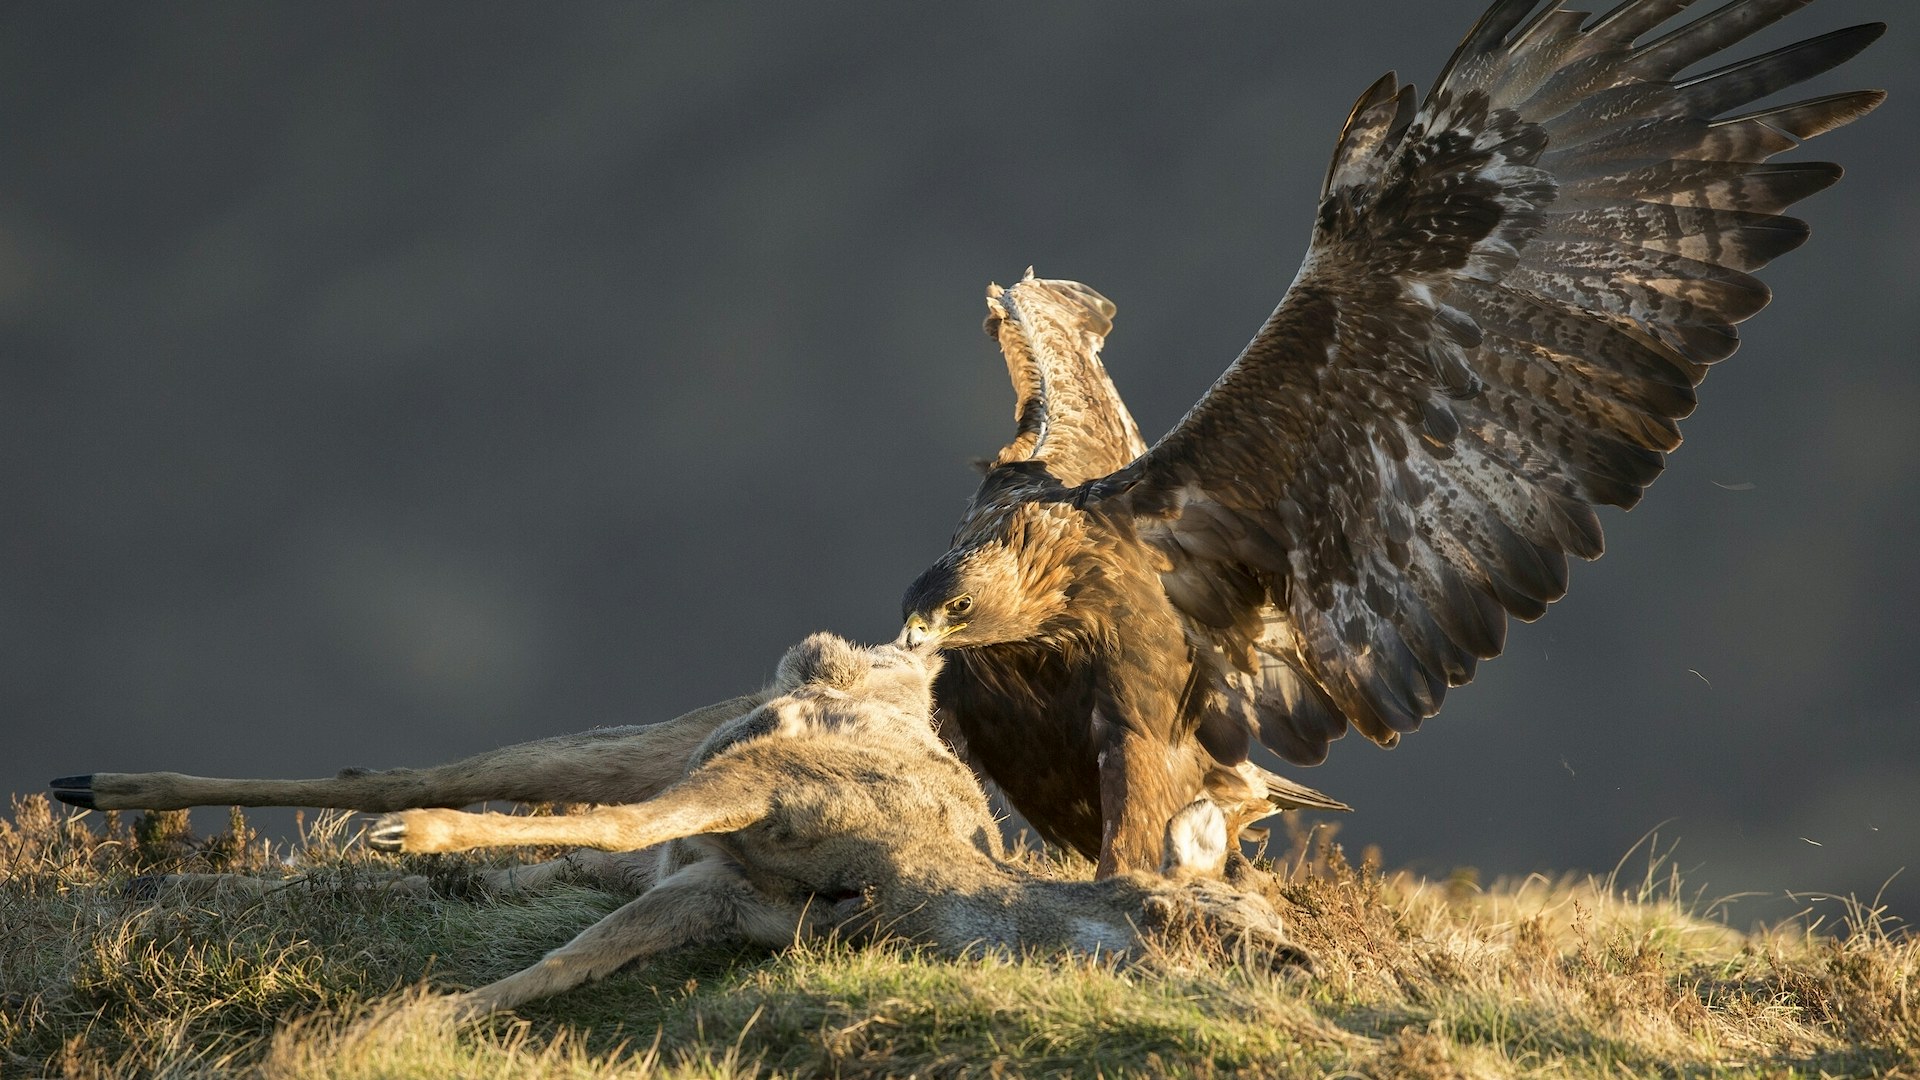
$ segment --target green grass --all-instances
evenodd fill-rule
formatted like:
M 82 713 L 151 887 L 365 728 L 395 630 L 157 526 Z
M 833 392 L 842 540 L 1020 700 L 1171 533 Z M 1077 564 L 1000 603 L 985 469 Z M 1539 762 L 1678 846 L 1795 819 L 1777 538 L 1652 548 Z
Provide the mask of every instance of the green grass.
M 228 833 L 200 840 L 185 834 L 182 815 L 64 817 L 37 797 L 16 802 L 11 822 L 0 822 L 0 1076 L 374 1077 L 1089 1076 L 1920 1076 L 1920 941 L 1890 932 L 1871 906 L 1848 905 L 1834 934 L 1793 926 L 1743 934 L 1703 915 L 1657 857 L 1642 882 L 1530 880 L 1481 890 L 1465 879 L 1440 884 L 1350 865 L 1333 844 L 1301 845 L 1278 865 L 1274 892 L 1295 936 L 1320 958 L 1318 979 L 1288 979 L 1204 945 L 1174 947 L 1131 969 L 1060 956 L 935 960 L 898 944 L 864 950 L 814 942 L 771 956 L 753 950 L 690 950 L 482 1024 L 454 1025 L 406 1005 L 425 993 L 489 981 L 528 963 L 622 901 L 620 897 L 563 886 L 524 900 L 457 900 L 469 860 L 415 859 L 409 868 L 443 876 L 449 896 L 420 897 L 352 886 L 393 865 L 351 843 L 352 818 L 323 816 L 290 857 L 253 837 L 237 814 Z M 288 881 L 274 893 L 143 900 L 126 896 L 127 881 L 143 872 L 242 870 Z

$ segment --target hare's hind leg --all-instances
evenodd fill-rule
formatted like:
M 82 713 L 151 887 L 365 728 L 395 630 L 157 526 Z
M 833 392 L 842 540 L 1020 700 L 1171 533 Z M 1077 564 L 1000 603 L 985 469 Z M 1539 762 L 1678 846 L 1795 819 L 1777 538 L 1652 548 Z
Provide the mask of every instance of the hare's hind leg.
M 475 875 L 477 883 L 489 897 L 519 896 L 561 882 L 636 896 L 653 886 L 659 858 L 658 850 L 612 852 L 583 848 L 553 860 L 484 870 Z
M 446 999 L 446 1005 L 458 1018 L 478 1017 L 601 979 L 628 963 L 684 945 L 734 940 L 777 947 L 805 935 L 814 920 L 806 907 L 775 900 L 756 890 L 736 869 L 718 859 L 709 859 L 690 865 L 606 917 L 530 967 L 495 982 Z
M 50 781 L 51 792 L 58 800 L 87 809 L 172 809 L 211 805 L 332 807 L 371 811 L 388 811 L 420 807 L 458 807 L 486 801 L 617 803 L 645 800 L 684 775 L 691 752 L 719 725 L 756 708 L 765 695 L 754 695 L 712 705 L 659 724 L 603 729 L 509 746 L 431 768 L 381 770 L 347 769 L 332 777 L 294 780 L 209 778 L 169 772 L 83 774 Z
M 471 873 L 436 876 L 403 873 L 361 874 L 348 879 L 352 887 L 411 895 L 473 896 L 496 899 L 528 895 L 561 881 L 628 895 L 638 895 L 653 885 L 658 851 L 616 852 L 582 849 L 553 860 L 477 870 Z M 127 893 L 130 898 L 147 900 L 170 896 L 203 896 L 218 893 L 239 896 L 261 896 L 284 889 L 314 887 L 316 880 L 307 874 L 281 878 L 229 873 L 186 873 L 140 876 L 129 881 Z

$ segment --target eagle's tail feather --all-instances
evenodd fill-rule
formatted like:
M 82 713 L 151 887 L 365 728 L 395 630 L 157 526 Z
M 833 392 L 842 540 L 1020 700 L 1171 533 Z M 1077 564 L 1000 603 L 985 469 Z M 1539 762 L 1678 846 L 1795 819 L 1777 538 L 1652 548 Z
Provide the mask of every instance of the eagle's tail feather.
M 1266 784 L 1266 800 L 1278 810 L 1301 809 L 1314 809 L 1344 812 L 1351 812 L 1352 807 L 1321 792 L 1256 766 L 1255 770 L 1260 780 Z

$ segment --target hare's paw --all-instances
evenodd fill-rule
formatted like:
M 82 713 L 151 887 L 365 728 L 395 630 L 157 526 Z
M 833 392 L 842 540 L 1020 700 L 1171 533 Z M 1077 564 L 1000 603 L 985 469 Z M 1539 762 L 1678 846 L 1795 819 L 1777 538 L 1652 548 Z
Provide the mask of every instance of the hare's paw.
M 386 814 L 377 820 L 368 834 L 368 842 L 376 849 L 407 854 L 461 851 L 471 846 L 461 840 L 461 822 L 470 815 L 457 811 L 441 809 L 415 809 Z

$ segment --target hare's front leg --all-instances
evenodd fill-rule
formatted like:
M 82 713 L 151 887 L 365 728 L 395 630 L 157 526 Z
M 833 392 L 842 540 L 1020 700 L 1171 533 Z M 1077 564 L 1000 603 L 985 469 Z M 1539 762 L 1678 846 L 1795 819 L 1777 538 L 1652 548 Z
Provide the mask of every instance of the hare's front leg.
M 369 842 L 379 849 L 409 853 L 440 853 L 520 845 L 574 845 L 610 851 L 633 851 L 689 836 L 736 831 L 760 821 L 771 809 L 765 786 L 739 784 L 723 769 L 708 769 L 675 785 L 655 798 L 640 803 L 597 808 L 587 813 L 545 817 L 530 817 L 440 809 L 405 810 L 383 816 L 369 833 Z
M 689 866 L 609 915 L 528 968 L 490 984 L 444 999 L 444 1005 L 458 1018 L 480 1017 L 601 979 L 627 964 L 684 945 L 735 940 L 775 947 L 805 936 L 824 915 L 800 905 L 775 900 L 753 888 L 737 871 L 721 861 L 709 859 Z

